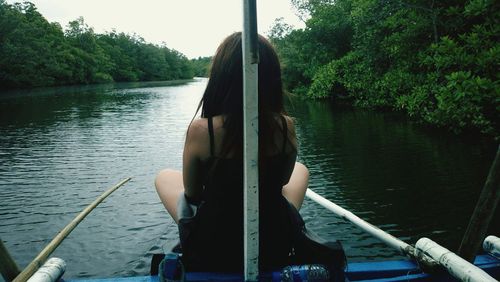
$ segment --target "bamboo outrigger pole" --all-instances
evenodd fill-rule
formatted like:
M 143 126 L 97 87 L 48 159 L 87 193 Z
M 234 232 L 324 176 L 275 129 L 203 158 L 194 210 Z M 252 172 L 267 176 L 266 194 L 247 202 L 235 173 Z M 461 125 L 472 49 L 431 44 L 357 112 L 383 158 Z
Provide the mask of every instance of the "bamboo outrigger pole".
M 459 248 L 458 253 L 461 257 L 470 262 L 473 262 L 478 252 L 485 237 L 490 222 L 495 212 L 495 210 L 500 200 L 500 145 L 497 149 L 495 158 L 491 167 L 486 181 L 470 221 Z
M 246 281 L 258 281 L 259 234 L 259 205 L 258 186 L 259 182 L 258 177 L 258 111 L 258 65 L 259 61 L 256 8 L 256 0 L 243 0 L 243 28 L 242 37 L 243 71 L 243 129 L 244 134 L 243 138 L 244 146 L 244 269 Z
M 497 281 L 479 268 L 466 261 L 427 238 L 421 238 L 416 244 L 416 248 L 376 227 L 358 217 L 351 212 L 337 205 L 317 194 L 311 190 L 307 188 L 306 196 L 344 219 L 349 221 L 355 225 L 383 242 L 389 246 L 398 250 L 403 254 L 417 261 L 425 272 L 431 273 L 436 271 L 439 267 L 443 267 L 453 276 L 461 281 L 478 282 L 490 282 Z
M 127 178 L 110 188 L 104 193 L 95 200 L 80 213 L 65 227 L 57 234 L 54 238 L 37 256 L 12 282 L 24 282 L 28 280 L 47 259 L 50 255 L 60 244 L 72 231 L 90 212 L 106 198 L 112 193 L 131 179 L 132 178 Z
M 319 195 L 310 189 L 307 189 L 306 196 L 341 217 L 345 220 L 349 221 L 367 233 L 382 241 L 387 245 L 399 251 L 400 253 L 418 261 L 423 265 L 423 267 L 429 270 L 435 269 L 439 264 L 431 258 L 426 256 L 416 257 L 415 254 L 415 248 L 407 243 L 393 236 L 379 228 L 363 220 L 351 212 L 339 206 Z

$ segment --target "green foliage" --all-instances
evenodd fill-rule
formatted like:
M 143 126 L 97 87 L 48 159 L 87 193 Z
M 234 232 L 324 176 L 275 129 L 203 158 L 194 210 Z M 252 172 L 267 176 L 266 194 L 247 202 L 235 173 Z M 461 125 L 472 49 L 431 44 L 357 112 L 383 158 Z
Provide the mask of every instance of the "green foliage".
M 340 82 L 338 80 L 342 77 L 339 73 L 340 69 L 338 65 L 339 65 L 339 61 L 333 61 L 328 64 L 321 67 L 315 74 L 312 81 L 313 81 L 307 93 L 308 96 L 314 98 L 325 98 L 331 95 L 337 95 L 332 88 L 333 88 L 335 84 Z
M 209 75 L 209 68 L 211 63 L 212 57 L 197 57 L 199 58 L 191 59 L 191 64 L 193 68 L 194 76 L 197 77 L 208 77 Z
M 0 85 L 11 86 L 27 85 L 32 86 L 50 85 L 55 84 L 55 79 L 54 74 L 67 72 L 68 66 L 62 62 L 59 59 L 65 55 L 60 48 L 56 48 L 61 44 L 65 44 L 61 26 L 48 23 L 36 10 L 33 4 L 30 3 L 16 4 L 12 6 L 0 2 Z M 45 36 L 46 40 L 39 40 Z
M 292 30 L 291 27 L 285 24 L 282 19 L 278 19 L 269 34 L 272 43 L 276 46 L 281 59 L 283 69 L 284 83 L 288 89 L 293 89 L 295 93 L 306 94 L 308 87 L 319 68 L 328 63 L 334 58 L 342 57 L 345 53 L 349 51 L 352 37 L 352 30 L 349 21 L 349 5 L 348 1 L 342 0 L 338 0 L 336 5 L 325 4 L 329 1 L 316 1 L 312 5 L 315 9 L 311 12 L 313 16 L 306 24 L 306 29 L 302 30 Z M 338 19 L 335 21 L 328 20 L 332 18 Z
M 0 0 L 0 88 L 9 88 L 77 84 L 102 83 L 116 81 L 160 80 L 193 78 L 193 68 L 190 61 L 182 54 L 165 46 L 159 46 L 147 43 L 139 36 L 113 32 L 105 34 L 96 34 L 84 21 L 81 17 L 69 23 L 65 32 L 58 23 L 49 23 L 37 10 L 34 4 L 27 2 L 9 5 L 4 1 Z
M 499 82 L 500 46 L 498 40 L 500 33 L 500 26 L 498 22 L 499 2 L 491 0 L 434 1 L 350 0 L 292 0 L 299 15 L 306 19 L 306 29 L 292 30 L 281 21 L 277 21 L 270 34 L 271 39 L 277 48 L 282 60 L 285 85 L 290 91 L 313 98 L 340 97 L 348 96 L 356 106 L 391 109 L 406 112 L 414 119 L 460 132 L 467 130 L 479 131 L 500 139 L 500 107 Z
M 492 121 L 488 119 L 483 110 L 487 103 L 496 101 L 497 107 L 500 106 L 500 98 L 498 90 L 498 83 L 494 83 L 490 79 L 478 77 L 473 75 L 469 72 L 459 71 L 446 76 L 446 81 L 438 90 L 435 96 L 437 101 L 437 108 L 433 113 L 438 121 L 443 124 L 451 124 L 456 131 L 462 128 L 472 126 L 480 128 L 486 133 L 493 133 Z

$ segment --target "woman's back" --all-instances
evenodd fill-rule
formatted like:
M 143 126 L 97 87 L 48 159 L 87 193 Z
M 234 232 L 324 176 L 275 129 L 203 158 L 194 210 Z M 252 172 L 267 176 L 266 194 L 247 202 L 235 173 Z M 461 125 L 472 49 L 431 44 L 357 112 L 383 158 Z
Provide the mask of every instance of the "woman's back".
M 191 233 L 189 238 L 183 238 L 187 248 L 184 253 L 186 264 L 194 269 L 202 270 L 241 271 L 243 260 L 243 165 L 241 156 L 236 156 L 230 152 L 229 156 L 221 157 L 224 134 L 223 117 L 206 118 L 209 141 L 209 147 L 199 144 L 209 151 L 209 155 L 203 162 L 204 188 L 201 194 L 193 197 L 201 199 L 201 204 L 198 210 L 196 227 Z M 285 265 L 291 248 L 290 234 L 293 234 L 289 209 L 289 204 L 282 195 L 282 186 L 288 182 L 290 166 L 295 163 L 295 141 L 290 141 L 288 128 L 294 128 L 290 120 L 288 126 L 286 118 L 278 118 L 279 125 L 274 135 L 275 143 L 280 145 L 276 151 L 268 151 L 269 155 L 263 155 L 261 163 L 259 187 L 260 223 L 260 259 L 262 268 L 272 268 Z

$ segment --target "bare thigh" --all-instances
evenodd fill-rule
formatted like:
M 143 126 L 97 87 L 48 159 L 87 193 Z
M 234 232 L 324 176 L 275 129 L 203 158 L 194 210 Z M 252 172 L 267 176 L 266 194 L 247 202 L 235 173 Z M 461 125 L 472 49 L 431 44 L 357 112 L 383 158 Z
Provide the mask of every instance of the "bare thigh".
M 283 185 L 282 193 L 285 198 L 291 203 L 292 203 L 297 210 L 300 210 L 305 196 L 306 191 L 308 187 L 309 176 L 309 172 L 307 168 L 302 163 L 296 162 L 295 166 L 289 181 L 284 187 Z
M 159 172 L 155 180 L 155 184 L 157 192 L 164 206 L 168 212 L 172 217 L 176 223 L 178 222 L 177 215 L 177 203 L 179 198 L 184 192 L 182 173 L 179 171 L 169 169 L 165 169 Z
M 177 203 L 179 198 L 184 192 L 182 173 L 179 171 L 169 169 L 165 169 L 159 172 L 155 180 L 155 184 L 157 192 L 164 206 L 176 223 L 178 222 L 177 213 Z M 285 198 L 298 210 L 301 208 L 308 185 L 309 175 L 309 171 L 303 164 L 296 162 L 294 169 L 290 178 L 289 183 L 283 186 L 282 193 Z

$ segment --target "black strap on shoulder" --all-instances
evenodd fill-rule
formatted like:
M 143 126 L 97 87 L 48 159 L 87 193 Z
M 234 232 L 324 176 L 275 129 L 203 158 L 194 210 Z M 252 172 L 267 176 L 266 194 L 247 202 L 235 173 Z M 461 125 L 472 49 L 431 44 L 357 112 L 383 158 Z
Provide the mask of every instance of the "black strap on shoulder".
M 288 140 L 287 135 L 288 130 L 287 126 L 287 122 L 284 116 L 282 115 L 280 115 L 282 121 L 283 139 L 283 153 L 287 152 L 286 151 L 286 145 Z
M 213 158 L 214 155 L 214 139 L 213 124 L 212 117 L 209 117 L 208 120 L 208 126 L 210 141 L 210 153 Z

